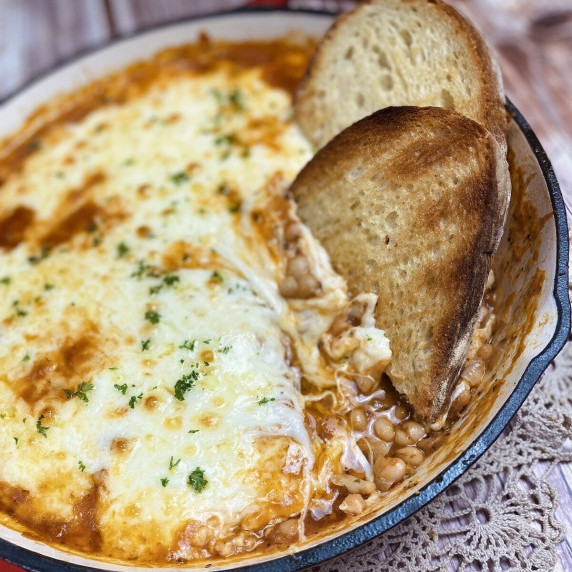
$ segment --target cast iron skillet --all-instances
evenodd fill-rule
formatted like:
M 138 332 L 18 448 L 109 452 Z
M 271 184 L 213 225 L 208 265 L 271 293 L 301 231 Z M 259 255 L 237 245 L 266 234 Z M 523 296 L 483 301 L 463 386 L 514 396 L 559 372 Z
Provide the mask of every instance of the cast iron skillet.
M 539 354 L 531 360 L 514 390 L 497 414 L 482 433 L 463 454 L 416 494 L 402 502 L 391 510 L 352 531 L 313 547 L 258 564 L 248 565 L 239 568 L 245 572 L 292 572 L 321 563 L 356 548 L 403 521 L 428 503 L 458 478 L 492 445 L 509 423 L 547 367 L 566 343 L 570 329 L 570 302 L 568 292 L 568 264 L 569 246 L 565 204 L 552 166 L 538 139 L 528 123 L 511 101 L 507 98 L 506 107 L 525 137 L 539 165 L 550 195 L 556 230 L 557 253 L 553 294 L 558 316 L 553 337 Z M 95 568 L 69 563 L 42 555 L 0 539 L 0 557 L 33 572 L 105 572 L 104 568 Z M 151 30 L 167 27 L 173 22 L 142 29 L 133 34 L 84 51 L 50 69 L 1 100 L 0 105 L 48 75 L 54 70 L 115 43 Z M 176 22 L 181 23 L 237 14 L 280 12 L 332 16 L 329 12 L 264 8 L 246 8 L 237 10 L 183 19 Z

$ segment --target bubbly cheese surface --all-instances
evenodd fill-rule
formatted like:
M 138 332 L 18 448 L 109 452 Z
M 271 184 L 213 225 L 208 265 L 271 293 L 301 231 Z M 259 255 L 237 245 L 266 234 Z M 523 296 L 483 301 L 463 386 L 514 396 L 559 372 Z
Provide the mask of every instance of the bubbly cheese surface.
M 260 65 L 237 69 L 223 62 L 199 73 L 169 77 L 126 103 L 99 106 L 75 123 L 63 123 L 43 135 L 20 168 L 3 182 L 0 197 L 0 497 L 2 511 L 48 540 L 90 553 L 133 561 L 162 563 L 231 555 L 256 548 L 275 525 L 296 517 L 301 539 L 307 513 L 319 518 L 330 513 L 337 494 L 330 484 L 331 475 L 346 466 L 371 476 L 371 468 L 346 428 L 338 426 L 327 443 L 317 437 L 315 421 L 308 418 L 300 388 L 302 376 L 322 389 L 336 386 L 335 372 L 320 351 L 320 340 L 348 301 L 344 281 L 333 273 L 323 250 L 303 227 L 300 245 L 320 282 L 320 296 L 287 302 L 279 291 L 287 264 L 283 241 L 284 225 L 294 214 L 284 191 L 313 152 L 291 119 L 291 96 L 265 81 Z M 357 371 L 362 372 L 389 360 L 391 354 L 384 334 L 367 324 L 349 331 Z

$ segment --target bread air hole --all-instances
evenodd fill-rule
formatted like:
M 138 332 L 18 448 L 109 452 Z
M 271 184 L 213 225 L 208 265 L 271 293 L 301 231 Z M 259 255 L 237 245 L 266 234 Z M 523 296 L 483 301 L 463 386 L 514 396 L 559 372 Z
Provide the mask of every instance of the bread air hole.
M 390 74 L 385 74 L 381 79 L 381 85 L 383 89 L 387 91 L 391 91 L 392 90 L 394 85 L 393 79 Z
M 352 59 L 354 51 L 354 50 L 353 46 L 350 46 L 347 50 L 344 57 L 345 57 L 346 60 L 348 60 Z
M 378 57 L 378 62 L 380 66 L 380 67 L 384 68 L 388 70 L 391 70 L 391 66 L 388 58 L 386 53 L 380 48 L 376 44 L 373 48 L 374 53 L 376 53 Z
M 386 215 L 385 220 L 386 225 L 388 229 L 392 230 L 395 228 L 398 216 L 398 214 L 396 211 L 392 211 Z
M 412 37 L 409 31 L 404 29 L 402 29 L 401 31 L 400 29 L 400 34 L 403 40 L 407 47 L 411 47 L 412 43 Z
M 444 108 L 449 109 L 453 109 L 455 108 L 454 101 L 452 94 L 446 89 L 442 89 L 441 94 L 441 106 Z

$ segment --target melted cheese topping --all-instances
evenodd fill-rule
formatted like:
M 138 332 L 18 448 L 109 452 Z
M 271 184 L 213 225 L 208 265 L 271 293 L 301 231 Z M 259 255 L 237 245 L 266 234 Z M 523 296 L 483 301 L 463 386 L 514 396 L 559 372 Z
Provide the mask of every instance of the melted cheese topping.
M 348 301 L 344 281 L 333 273 L 325 253 L 304 228 L 300 245 L 321 285 L 321 296 L 287 303 L 278 291 L 287 263 L 275 230 L 295 216 L 283 193 L 313 151 L 291 120 L 291 102 L 287 92 L 269 87 L 256 67 L 238 71 L 221 64 L 200 75 L 184 75 L 151 88 L 128 104 L 98 108 L 76 124 L 65 124 L 48 133 L 17 173 L 4 182 L 0 198 L 1 291 L 0 304 L 0 454 L 1 508 L 46 538 L 82 550 L 123 559 L 158 562 L 231 555 L 260 545 L 265 528 L 296 516 L 300 537 L 308 509 L 315 515 L 329 514 L 335 496 L 329 478 L 344 465 L 372 474 L 349 431 L 340 426 L 326 447 L 305 417 L 300 374 L 319 387 L 336 387 L 334 371 L 319 350 L 319 341 Z M 347 334 L 364 347 L 352 355 L 360 372 L 390 358 L 388 342 L 378 329 L 359 326 Z M 298 356 L 299 368 L 292 365 L 292 352 Z

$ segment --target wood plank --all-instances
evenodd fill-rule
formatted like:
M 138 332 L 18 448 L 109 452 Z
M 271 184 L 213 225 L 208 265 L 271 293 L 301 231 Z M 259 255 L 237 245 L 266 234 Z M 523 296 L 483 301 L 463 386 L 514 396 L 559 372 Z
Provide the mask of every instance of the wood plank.
M 106 17 L 103 0 L 84 0 L 80 2 L 73 0 L 0 0 L 0 68 L 2 72 L 2 82 L 0 82 L 0 99 L 35 76 L 80 51 L 103 42 L 109 38 L 109 28 Z
M 153 25 L 214 12 L 234 9 L 247 4 L 246 0 L 219 0 L 215 2 L 211 0 L 194 0 L 190 2 L 186 0 L 110 0 L 110 8 L 116 30 L 121 35 L 129 34 L 139 29 Z

